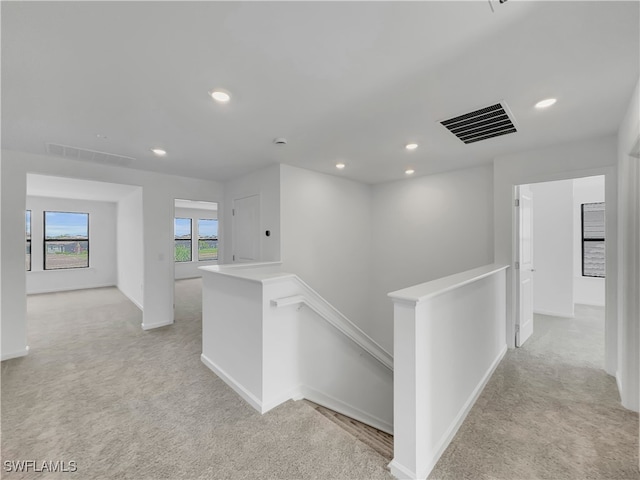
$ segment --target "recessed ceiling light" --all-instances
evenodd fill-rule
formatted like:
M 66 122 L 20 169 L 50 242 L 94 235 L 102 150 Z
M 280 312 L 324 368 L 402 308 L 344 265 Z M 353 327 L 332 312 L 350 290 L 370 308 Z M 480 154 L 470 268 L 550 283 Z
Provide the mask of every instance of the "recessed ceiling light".
M 539 109 L 544 108 L 546 108 L 555 104 L 557 100 L 554 98 L 549 98 L 540 101 L 535 104 L 535 107 Z
M 415 150 L 418 146 L 418 144 L 416 143 L 410 143 L 405 146 L 405 148 L 408 150 Z
M 151 150 L 155 155 L 160 156 L 165 156 L 167 152 L 163 149 L 157 148 L 152 148 Z
M 346 167 L 345 163 L 341 162 L 340 162 L 336 164 L 336 168 L 340 169 L 344 169 Z
M 229 101 L 231 97 L 229 93 L 223 90 L 219 89 L 215 89 L 209 92 L 209 93 L 212 98 L 216 101 L 218 102 L 225 103 Z
M 415 170 L 411 169 L 407 169 L 406 171 L 405 169 L 405 174 L 407 175 L 411 175 L 415 173 Z

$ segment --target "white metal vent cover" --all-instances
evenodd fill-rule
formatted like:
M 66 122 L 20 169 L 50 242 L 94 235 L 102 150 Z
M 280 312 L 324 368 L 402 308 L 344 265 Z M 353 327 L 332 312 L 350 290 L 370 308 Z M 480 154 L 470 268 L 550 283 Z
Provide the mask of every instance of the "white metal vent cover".
M 513 117 L 508 108 L 504 102 L 500 102 L 495 104 L 439 122 L 464 143 L 468 144 L 508 134 L 517 132 Z
M 120 166 L 126 166 L 131 164 L 136 158 L 125 156 L 75 147 L 51 143 L 46 143 L 46 149 L 48 154 L 71 159 Z

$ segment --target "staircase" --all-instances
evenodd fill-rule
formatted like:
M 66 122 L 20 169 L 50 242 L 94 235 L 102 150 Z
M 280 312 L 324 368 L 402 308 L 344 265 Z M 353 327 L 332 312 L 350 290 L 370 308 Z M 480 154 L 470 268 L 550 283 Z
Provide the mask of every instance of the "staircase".
M 393 357 L 296 275 L 280 271 L 278 264 L 203 267 L 203 362 L 261 414 L 290 399 L 299 400 L 304 398 L 344 416 L 331 419 L 340 421 L 343 427 L 358 425 L 351 418 L 373 427 L 365 438 L 378 430 L 393 434 Z M 361 430 L 356 437 L 363 437 Z

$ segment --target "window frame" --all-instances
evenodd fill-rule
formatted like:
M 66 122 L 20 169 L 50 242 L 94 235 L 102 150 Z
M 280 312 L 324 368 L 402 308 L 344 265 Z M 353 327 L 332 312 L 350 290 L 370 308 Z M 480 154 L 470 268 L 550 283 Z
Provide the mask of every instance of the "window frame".
M 603 237 L 597 237 L 585 238 L 585 205 L 603 205 L 603 214 L 605 214 L 605 202 L 589 202 L 581 204 L 581 273 L 584 278 L 606 278 L 606 272 L 601 275 L 593 274 L 585 274 L 585 244 L 588 242 L 602 242 L 605 246 L 605 262 L 606 260 L 606 218 L 603 222 L 602 229 L 603 233 Z
M 198 262 L 218 261 L 219 257 L 219 249 L 214 259 L 201 259 L 200 256 L 200 221 L 215 221 L 218 227 L 219 223 L 217 218 L 197 218 L 197 235 L 196 235 L 198 258 Z M 216 241 L 218 246 L 219 240 L 218 235 L 216 233 Z
M 185 263 L 193 261 L 193 219 L 189 217 L 178 217 L 174 216 L 174 263 Z M 175 252 L 176 252 L 176 241 L 178 240 L 189 241 L 189 260 L 177 260 Z M 176 238 L 176 220 L 189 220 L 189 238 Z
M 42 236 L 43 240 L 43 271 L 49 271 L 66 270 L 90 268 L 90 214 L 87 212 L 74 212 L 51 210 L 43 210 L 43 232 Z M 47 243 L 52 242 L 61 241 L 56 239 L 47 239 L 47 230 L 46 223 L 47 213 L 73 214 L 86 215 L 87 223 L 87 238 L 74 237 L 63 240 L 68 241 L 87 242 L 87 262 L 86 266 L 76 266 L 57 268 L 47 268 Z

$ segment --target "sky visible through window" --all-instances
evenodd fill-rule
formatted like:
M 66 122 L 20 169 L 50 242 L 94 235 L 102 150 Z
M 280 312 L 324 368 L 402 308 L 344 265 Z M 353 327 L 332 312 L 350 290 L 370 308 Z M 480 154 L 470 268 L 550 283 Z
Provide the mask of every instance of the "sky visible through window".
M 191 219 L 187 218 L 175 218 L 174 225 L 174 233 L 175 237 L 189 237 L 191 234 Z
M 217 238 L 218 232 L 218 223 L 217 219 L 198 219 L 198 233 L 200 238 L 213 238 L 213 237 Z
M 30 239 L 31 233 L 31 212 L 32 211 L 28 210 L 26 212 L 26 235 L 28 239 Z
M 55 239 L 64 237 L 79 238 L 88 238 L 88 214 L 84 213 L 50 212 L 45 212 L 45 224 L 46 226 L 45 239 Z

